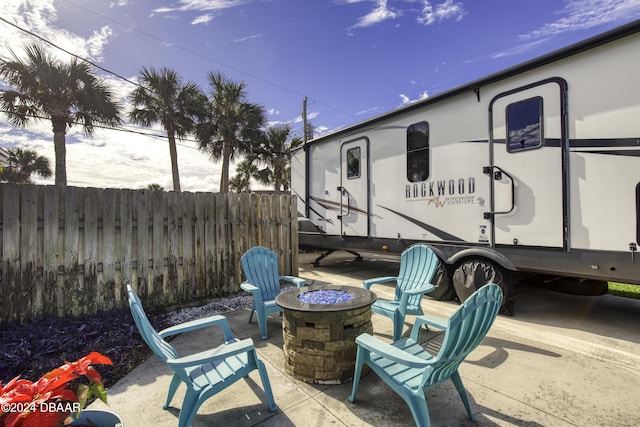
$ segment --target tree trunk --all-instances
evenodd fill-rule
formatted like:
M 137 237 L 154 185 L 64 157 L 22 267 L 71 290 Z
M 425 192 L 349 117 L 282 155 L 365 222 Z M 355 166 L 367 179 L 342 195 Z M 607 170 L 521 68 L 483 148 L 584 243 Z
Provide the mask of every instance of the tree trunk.
M 177 156 L 177 150 L 176 145 L 175 136 L 174 132 L 168 132 L 169 147 L 172 171 L 173 185 L 173 190 L 177 192 L 181 192 L 180 185 L 179 174 Z
M 284 177 L 284 171 L 286 167 L 286 161 L 283 161 L 280 157 L 274 163 L 274 187 L 276 191 L 280 191 L 283 185 Z
M 66 120 L 56 118 L 52 118 L 53 131 L 54 135 L 55 167 L 55 185 L 65 187 L 67 186 L 66 168 Z
M 220 186 L 220 193 L 229 193 L 229 172 L 231 151 L 232 145 L 227 139 L 223 139 L 223 157 L 221 177 Z

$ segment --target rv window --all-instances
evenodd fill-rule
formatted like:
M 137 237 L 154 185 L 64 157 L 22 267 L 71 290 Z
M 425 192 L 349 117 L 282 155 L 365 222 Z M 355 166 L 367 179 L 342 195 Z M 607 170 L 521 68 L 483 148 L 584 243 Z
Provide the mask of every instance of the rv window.
M 347 150 L 347 179 L 360 178 L 360 147 L 355 147 Z
M 543 101 L 541 97 L 537 97 L 507 105 L 506 114 L 507 132 L 508 138 L 506 146 L 508 152 L 515 152 L 527 149 L 538 148 L 542 146 L 542 131 Z
M 419 122 L 408 127 L 407 132 L 407 179 L 411 182 L 417 182 L 426 180 L 429 175 L 429 126 L 428 122 Z

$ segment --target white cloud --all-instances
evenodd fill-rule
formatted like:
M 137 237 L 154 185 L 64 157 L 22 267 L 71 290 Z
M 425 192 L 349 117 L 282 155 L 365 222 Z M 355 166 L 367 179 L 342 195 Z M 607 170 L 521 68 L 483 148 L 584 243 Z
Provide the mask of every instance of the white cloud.
M 380 110 L 380 107 L 372 107 L 370 108 L 356 112 L 357 117 L 358 116 L 363 115 L 369 115 L 376 112 Z
M 242 42 L 253 39 L 260 38 L 264 35 L 260 34 L 255 34 L 253 35 L 252 35 L 244 37 L 237 39 L 234 40 L 234 42 Z
M 102 54 L 106 45 L 108 44 L 110 38 L 113 34 L 113 30 L 109 26 L 105 26 L 98 31 L 94 31 L 91 37 L 87 40 L 86 45 L 88 52 L 90 57 L 96 60 L 101 62 L 103 59 Z
M 588 29 L 602 25 L 623 22 L 640 14 L 640 0 L 565 0 L 565 7 L 557 13 L 561 18 L 543 25 L 527 33 L 520 35 L 519 39 L 524 42 L 508 50 L 492 54 L 490 58 L 496 58 L 521 54 L 531 50 L 549 41 L 554 37 L 564 33 Z
M 524 53 L 538 46 L 543 44 L 551 38 L 549 37 L 542 39 L 533 41 L 516 46 L 506 51 L 498 52 L 489 56 L 493 59 Z M 467 61 L 468 64 L 474 61 Z
M 565 0 L 565 7 L 557 13 L 565 16 L 552 22 L 547 23 L 536 29 L 519 37 L 525 40 L 554 36 L 562 33 L 587 29 L 602 25 L 626 20 L 633 16 L 637 16 L 640 11 L 640 0 Z
M 0 40 L 7 41 L 0 45 L 0 56 L 5 57 L 10 55 L 10 49 L 20 56 L 23 52 L 22 46 L 30 43 L 37 42 L 50 47 L 51 53 L 63 60 L 68 60 L 70 55 L 52 47 L 37 37 L 50 41 L 61 48 L 78 56 L 95 61 L 100 61 L 105 47 L 114 33 L 109 26 L 104 26 L 94 31 L 92 35 L 87 39 L 55 26 L 59 16 L 52 0 L 41 0 L 36 2 L 25 0 L 4 0 L 0 5 L 0 16 L 17 26 L 10 26 L 4 23 L 0 27 Z
M 215 17 L 211 14 L 205 14 L 197 17 L 190 23 L 193 25 L 203 24 L 207 24 Z
M 157 8 L 152 11 L 155 13 L 165 13 L 178 11 L 180 12 L 197 10 L 195 11 L 218 11 L 243 5 L 251 2 L 254 0 L 178 0 L 176 6 L 169 6 Z
M 307 120 L 309 121 L 318 117 L 319 116 L 319 112 L 315 111 L 317 112 L 308 112 L 307 115 Z M 293 118 L 292 123 L 302 123 L 303 120 L 301 114 L 294 119 Z
M 108 188 L 141 188 L 153 183 L 159 184 L 166 190 L 173 189 L 168 143 L 166 138 L 147 136 L 148 134 L 161 135 L 167 134 L 158 125 L 150 129 L 124 125 L 128 129 L 135 130 L 143 134 L 97 128 L 93 136 L 85 136 L 80 126 L 70 128 L 66 137 L 66 148 L 67 180 L 69 186 Z M 214 163 L 206 154 L 199 151 L 194 142 L 184 141 L 177 144 L 179 171 L 182 191 L 218 191 L 221 167 L 220 162 Z M 31 122 L 26 129 L 15 128 L 3 114 L 0 118 L 0 146 L 8 148 L 17 146 L 34 150 L 39 154 L 49 158 L 53 170 L 55 162 L 51 124 L 45 120 Z M 108 79 L 113 91 L 120 96 L 124 111 L 128 109 L 126 97 L 132 85 L 120 80 Z M 54 177 L 46 180 L 35 177 L 34 182 L 41 184 L 54 184 Z
M 371 27 L 391 19 L 396 19 L 404 13 L 414 13 L 416 10 L 410 9 L 404 11 L 400 9 L 393 9 L 389 7 L 387 0 L 337 0 L 334 2 L 340 5 L 360 3 L 367 1 L 373 3 L 374 7 L 370 12 L 365 15 L 360 17 L 354 25 L 348 27 L 349 35 L 352 35 L 351 30 L 357 28 Z M 442 3 L 433 6 L 431 1 L 425 0 L 420 0 L 422 4 L 422 8 L 417 19 L 417 23 L 428 25 L 441 21 L 446 20 L 460 21 L 467 13 L 462 2 L 457 2 L 453 0 L 446 0 Z M 412 3 L 416 0 L 412 0 L 407 3 Z
M 328 134 L 328 133 L 334 131 L 326 126 L 321 126 L 323 125 L 319 126 L 314 126 L 314 138 L 316 138 L 323 135 Z
M 417 102 L 424 99 L 428 98 L 429 96 L 428 92 L 426 90 L 422 92 L 421 92 L 418 97 L 417 99 L 412 99 L 408 96 L 404 94 L 400 94 L 399 96 L 401 99 L 401 105 L 405 105 Z
M 37 2 L 29 2 L 25 0 L 6 0 L 0 3 L 0 16 L 19 27 L 26 29 L 34 33 L 45 37 L 51 35 L 50 24 L 57 19 L 56 9 L 53 5 L 53 0 Z M 0 27 L 0 40 L 4 41 L 0 46 L 0 54 L 5 58 L 9 53 L 10 48 L 16 51 L 20 44 L 15 41 L 28 40 L 35 40 L 14 26 L 3 23 Z
M 86 187 L 140 188 L 152 183 L 161 184 L 166 190 L 173 189 L 168 143 L 166 139 L 127 132 L 103 129 L 97 129 L 91 137 L 84 135 L 80 126 L 73 126 L 67 133 L 66 160 L 68 185 Z M 25 0 L 3 0 L 0 4 L 0 16 L 53 42 L 57 45 L 78 55 L 95 60 L 101 58 L 105 47 L 112 35 L 112 30 L 107 26 L 97 29 L 87 38 L 58 28 L 56 24 L 58 18 L 54 0 L 29 1 Z M 180 142 L 177 148 L 179 169 L 182 189 L 186 191 L 218 191 L 221 165 L 210 160 L 208 156 L 198 150 L 193 142 Z M 0 114 L 0 146 L 8 148 L 17 146 L 33 150 L 49 159 L 53 169 L 55 162 L 51 124 L 48 120 L 33 121 L 24 129 L 13 126 L 4 114 Z M 34 41 L 33 37 L 4 23 L 0 28 L 0 40 L 8 41 L 0 44 L 0 55 L 5 57 L 9 55 L 8 47 L 14 48 L 17 54 L 21 53 L 23 43 Z M 115 77 L 104 77 L 122 106 L 123 116 L 129 108 L 128 95 L 132 88 L 131 84 Z M 51 46 L 46 46 L 63 61 L 68 61 L 70 56 Z M 157 127 L 153 129 L 136 129 L 143 133 L 167 134 Z M 34 176 L 34 181 L 40 184 L 54 184 L 54 177 L 44 180 Z M 133 125 L 125 125 L 128 129 L 133 129 Z
M 390 19 L 395 19 L 398 15 L 393 11 L 388 8 L 387 4 L 387 0 L 375 0 L 376 7 L 372 11 L 358 19 L 357 23 L 350 27 L 350 29 L 357 28 L 363 28 L 372 26 L 380 23 Z
M 429 25 L 445 20 L 453 20 L 457 22 L 461 20 L 467 13 L 462 2 L 456 2 L 453 0 L 447 0 L 443 3 L 438 4 L 434 7 L 429 0 L 423 0 L 422 2 L 423 6 L 421 15 L 417 19 L 420 24 Z

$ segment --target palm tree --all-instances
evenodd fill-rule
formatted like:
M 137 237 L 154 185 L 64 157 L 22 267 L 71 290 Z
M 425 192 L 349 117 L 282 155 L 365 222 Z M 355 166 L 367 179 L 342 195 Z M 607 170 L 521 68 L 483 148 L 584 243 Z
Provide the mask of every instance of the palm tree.
M 220 185 L 220 192 L 229 192 L 229 170 L 230 162 L 236 153 L 247 153 L 251 151 L 251 145 L 257 143 L 265 118 L 263 107 L 246 101 L 245 82 L 235 82 L 226 78 L 220 73 L 209 72 L 208 77 L 210 93 L 208 103 L 208 117 L 201 121 L 197 128 L 196 136 L 201 150 L 209 153 L 212 159 L 217 160 L 222 159 L 222 171 Z
M 32 184 L 31 175 L 35 174 L 45 178 L 51 177 L 53 173 L 51 169 L 49 159 L 43 156 L 39 156 L 34 150 L 16 148 L 7 150 L 8 154 L 5 167 L 0 168 L 0 181 L 22 184 Z
M 251 159 L 245 159 L 238 164 L 236 174 L 230 181 L 230 189 L 231 189 L 237 192 L 247 192 L 251 191 L 250 184 L 251 178 L 258 178 L 259 169 L 258 168 Z
M 291 127 L 287 124 L 279 124 L 269 128 L 266 133 L 259 148 L 253 150 L 253 155 L 260 161 L 267 166 L 259 172 L 259 180 L 266 184 L 273 184 L 276 191 L 285 190 L 289 190 L 290 174 L 290 155 L 291 151 L 302 144 L 303 140 L 298 137 L 291 138 Z
M 26 59 L 21 59 L 12 51 L 13 59 L 0 59 L 0 75 L 12 89 L 0 93 L 0 106 L 14 125 L 24 127 L 33 119 L 51 120 L 54 136 L 55 162 L 55 185 L 66 186 L 66 130 L 74 124 L 81 124 L 86 135 L 92 135 L 95 125 L 116 126 L 121 123 L 119 108 L 114 99 L 114 95 L 105 83 L 95 76 L 91 65 L 73 58 L 70 63 L 64 63 L 54 57 L 42 47 L 36 44 L 25 47 Z
M 181 79 L 175 71 L 167 68 L 156 69 L 143 67 L 141 71 L 142 85 L 133 90 L 130 98 L 134 106 L 129 113 L 129 119 L 134 123 L 149 127 L 155 123 L 160 123 L 167 133 L 172 170 L 173 184 L 174 191 L 179 192 L 180 186 L 176 144 L 176 137 L 182 141 L 193 129 L 204 102 L 204 96 L 196 84 L 189 82 L 183 85 Z
M 157 183 L 152 183 L 147 186 L 147 188 L 148 190 L 155 191 L 159 190 L 162 191 L 164 190 L 163 186 Z

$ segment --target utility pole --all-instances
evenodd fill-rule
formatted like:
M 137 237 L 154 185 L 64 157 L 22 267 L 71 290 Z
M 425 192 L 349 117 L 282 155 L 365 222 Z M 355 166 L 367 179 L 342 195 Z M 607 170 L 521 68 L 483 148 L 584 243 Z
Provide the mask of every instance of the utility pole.
M 303 100 L 302 118 L 303 122 L 303 142 L 306 146 L 307 140 L 307 125 L 308 127 L 307 120 L 307 97 L 305 96 Z
M 305 187 L 304 202 L 305 216 L 308 218 L 310 214 L 309 202 L 310 188 L 309 176 L 310 160 L 310 148 L 308 144 L 307 119 L 307 97 L 305 96 L 303 100 L 302 118 L 303 120 L 303 147 L 305 154 Z

